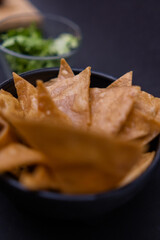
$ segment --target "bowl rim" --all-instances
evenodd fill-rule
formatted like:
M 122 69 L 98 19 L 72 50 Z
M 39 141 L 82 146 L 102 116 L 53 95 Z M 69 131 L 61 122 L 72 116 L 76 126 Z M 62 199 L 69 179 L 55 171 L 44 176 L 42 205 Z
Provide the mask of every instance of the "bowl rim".
M 36 16 L 36 15 L 41 17 L 45 19 L 49 19 L 54 21 L 59 22 L 67 26 L 71 27 L 75 33 L 74 37 L 75 35 L 78 39 L 79 41 L 78 48 L 77 46 L 74 50 L 73 48 L 69 53 L 62 54 L 57 56 L 34 56 L 22 54 L 8 49 L 2 46 L 2 44 L 0 44 L 0 51 L 2 51 L 4 53 L 11 55 L 15 57 L 20 58 L 31 60 L 36 60 L 40 61 L 45 60 L 58 60 L 62 58 L 67 58 L 75 54 L 79 49 L 82 43 L 82 33 L 80 27 L 74 22 L 66 17 L 59 15 L 47 13 L 41 13 L 37 11 L 34 11 L 34 12 L 22 14 L 23 13 L 15 14 L 11 15 L 5 18 L 0 21 L 0 25 L 4 23 L 9 20 L 13 19 L 16 17 L 25 17 L 33 15 Z
M 153 160 L 147 169 L 139 176 L 131 182 L 121 187 L 117 188 L 104 192 L 93 194 L 75 194 L 77 195 L 71 194 L 57 193 L 53 191 L 45 191 L 47 190 L 39 191 L 31 191 L 26 188 L 18 181 L 12 178 L 10 178 L 5 174 L 0 175 L 0 179 L 12 187 L 16 190 L 23 192 L 25 194 L 31 194 L 34 196 L 39 197 L 42 199 L 47 199 L 59 201 L 64 202 L 92 202 L 98 199 L 106 199 L 113 198 L 122 194 L 125 192 L 127 193 L 130 188 L 134 188 L 134 186 L 138 185 L 139 182 L 143 181 L 147 176 L 156 166 L 160 158 L 160 135 L 158 135 L 157 138 L 157 142 L 158 142 L 155 156 Z M 20 74 L 20 76 L 25 77 L 36 74 L 37 73 L 44 73 L 49 71 L 53 71 L 58 73 L 59 69 L 60 68 L 41 68 L 43 69 L 39 69 L 30 71 Z M 95 71 L 91 71 L 91 75 L 98 76 L 103 78 L 107 78 L 112 81 L 117 80 L 114 77 L 107 74 Z M 13 82 L 13 78 L 11 78 L 7 80 L 0 84 L 0 89 L 4 87 L 8 84 L 14 83 Z M 77 73 L 82 71 L 82 69 L 76 68 L 72 68 L 73 72 Z

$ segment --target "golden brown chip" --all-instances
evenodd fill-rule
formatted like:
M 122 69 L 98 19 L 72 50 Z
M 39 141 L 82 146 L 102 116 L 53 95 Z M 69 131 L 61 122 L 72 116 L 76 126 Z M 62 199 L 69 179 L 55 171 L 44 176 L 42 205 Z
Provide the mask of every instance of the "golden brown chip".
M 85 70 L 73 77 L 68 78 L 63 81 L 56 81 L 55 83 L 48 87 L 47 85 L 47 88 L 48 90 L 51 95 L 51 96 L 53 99 L 53 101 L 55 97 L 63 93 L 64 90 L 70 87 L 76 82 L 77 82 L 81 79 L 83 79 L 84 80 L 86 76 L 88 71 L 91 68 L 86 68 Z
M 94 101 L 97 97 L 98 99 L 99 94 L 104 93 L 102 92 L 106 92 L 106 88 L 90 88 L 90 102 Z
M 116 80 L 111 84 L 106 88 L 121 87 L 128 87 L 132 86 L 132 78 L 133 72 L 131 71 L 127 73 L 122 76 L 118 79 Z
M 38 80 L 37 82 L 38 100 L 38 109 L 43 115 L 44 113 L 44 117 L 48 117 L 54 119 L 52 120 L 67 122 L 65 123 L 69 123 L 71 122 L 69 118 L 63 112 L 59 110 L 53 101 L 48 91 L 45 87 L 42 81 Z
M 144 145 L 148 144 L 153 140 L 159 135 L 159 130 L 152 130 L 152 129 L 151 127 L 150 133 L 147 135 L 143 137 L 136 139 L 136 140 L 140 142 L 140 144 Z
M 95 131 L 100 131 L 107 134 L 111 134 L 113 135 L 117 134 L 121 127 L 123 125 L 127 118 L 132 108 L 135 101 L 135 99 L 139 93 L 139 89 L 136 87 L 121 87 L 119 88 L 112 88 L 108 89 L 108 88 L 103 92 L 98 93 L 96 89 L 94 89 L 94 88 L 90 90 L 91 106 L 91 110 L 92 122 L 91 129 Z
M 45 87 L 51 87 L 56 81 L 57 83 L 58 78 L 53 78 L 49 80 L 50 81 L 44 82 Z
M 153 160 L 155 155 L 155 154 L 154 150 L 153 152 L 150 152 L 143 154 L 141 158 L 133 167 L 126 175 L 121 181 L 119 184 L 119 187 L 121 187 L 127 184 L 128 184 L 134 180 L 142 174 L 149 166 Z
M 69 65 L 64 58 L 62 58 L 60 64 L 60 68 L 58 76 L 58 80 L 61 79 L 61 80 L 69 78 L 74 77 L 74 74 L 72 70 Z
M 1 117 L 0 118 L 0 149 L 7 145 L 8 144 L 10 144 L 12 142 L 17 141 L 17 138 L 10 125 Z
M 137 97 L 135 102 L 133 111 L 130 114 L 119 134 L 122 138 L 126 140 L 130 140 L 139 139 L 139 140 L 142 144 L 146 144 L 159 134 L 160 130 L 160 125 L 157 123 L 156 118 L 158 119 L 157 109 L 156 102 L 155 98 L 150 94 L 147 93 L 143 91 L 141 91 L 139 95 Z
M 14 96 L 13 98 L 13 95 L 8 92 L 7 92 L 2 89 L 0 91 L 0 112 L 3 116 L 7 117 L 5 116 L 13 115 L 11 114 L 17 115 L 21 117 L 25 116 L 24 115 L 23 111 L 18 101 Z
M 23 110 L 25 114 L 25 116 L 33 115 L 34 114 L 38 111 L 37 94 L 37 90 L 34 86 L 24 79 L 15 73 L 13 73 L 13 75 L 15 86 L 17 91 L 18 99 Z
M 35 170 L 31 173 L 27 171 L 24 171 L 21 173 L 19 181 L 26 187 L 31 190 L 44 190 L 57 189 L 57 185 L 56 181 L 54 177 L 47 168 L 41 165 L 37 166 L 36 166 Z
M 133 106 L 148 118 L 148 119 L 152 119 L 155 118 L 157 112 L 155 98 L 150 94 L 143 91 L 141 91 L 139 95 L 138 94 L 137 98 L 135 102 L 135 106 Z
M 17 143 L 12 143 L 0 150 L 0 171 L 1 173 L 4 172 L 11 170 L 15 168 L 25 166 L 29 166 L 35 164 L 43 164 L 47 165 L 47 161 L 42 153 L 39 152 L 35 150 L 31 149 L 24 145 Z
M 91 71 L 90 66 L 83 71 L 82 72 L 71 79 L 72 85 L 70 85 L 65 89 L 63 89 L 59 95 L 55 97 L 53 97 L 53 100 L 58 108 L 68 116 L 72 121 L 73 125 L 85 128 L 87 127 L 87 124 L 90 124 L 90 116 L 89 95 L 89 91 L 90 79 Z M 69 81 L 70 83 L 70 79 L 66 79 L 65 81 L 60 81 L 61 83 Z
M 95 168 L 91 166 L 87 166 L 87 164 L 84 165 L 70 166 L 58 169 L 56 169 L 55 174 L 58 184 L 58 188 L 61 192 L 65 193 L 74 194 L 86 194 L 97 193 L 105 191 L 110 189 L 116 187 L 117 183 L 117 179 L 113 178 L 112 174 L 110 175 L 109 173 L 107 174 L 101 170 Z
M 156 98 L 154 99 L 155 101 L 156 111 L 156 115 L 154 119 L 154 120 L 159 127 L 160 125 L 160 98 Z
M 47 156 L 54 168 L 64 167 L 71 165 L 89 164 L 99 169 L 112 176 L 114 182 L 118 180 L 123 177 L 126 173 L 138 160 L 140 153 L 142 149 L 140 144 L 123 142 L 119 140 L 114 138 L 110 138 L 95 134 L 84 131 L 62 124 L 55 124 L 49 121 L 30 121 L 26 119 L 22 121 L 19 119 L 12 119 L 12 123 L 18 132 L 25 140 L 31 146 L 36 149 L 41 151 Z
M 54 78 L 44 83 L 46 87 L 50 87 L 58 81 L 61 80 L 65 80 L 65 79 L 74 77 L 74 74 L 72 70 L 64 58 L 62 58 L 60 64 L 60 68 L 59 73 L 57 78 Z
M 145 119 L 143 114 L 141 114 L 141 112 L 135 109 L 133 109 L 129 115 L 126 121 L 120 131 L 118 135 L 123 139 L 127 141 L 128 140 L 134 140 L 138 138 L 141 138 L 146 136 L 151 133 L 150 122 L 146 119 Z

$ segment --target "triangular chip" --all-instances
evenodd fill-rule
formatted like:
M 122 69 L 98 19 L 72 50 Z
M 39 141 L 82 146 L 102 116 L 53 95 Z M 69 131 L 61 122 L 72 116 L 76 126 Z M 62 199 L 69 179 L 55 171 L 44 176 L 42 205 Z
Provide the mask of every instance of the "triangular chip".
M 130 140 L 134 140 L 138 138 L 141 138 L 146 136 L 150 133 L 151 129 L 150 127 L 150 123 L 144 116 L 141 112 L 135 109 L 133 109 L 129 115 L 125 123 L 121 129 L 118 135 L 118 136 L 127 141 Z
M 1 89 L 0 92 L 0 112 L 4 117 L 5 115 L 5 117 L 13 114 L 16 115 L 23 117 L 24 115 L 23 111 L 18 100 L 14 97 L 13 96 L 13 95 L 8 92 L 4 91 L 6 90 Z
M 120 88 L 112 88 L 108 89 L 108 88 L 104 91 L 98 93 L 96 89 L 94 89 L 94 88 L 90 90 L 91 106 L 91 111 L 92 121 L 91 130 L 95 130 L 99 132 L 100 131 L 106 134 L 110 134 L 113 135 L 117 134 L 126 120 L 133 106 L 135 99 L 139 92 L 139 88 L 135 87 L 122 87 Z
M 65 80 L 65 79 L 74 77 L 74 74 L 72 70 L 69 65 L 63 57 L 60 62 L 60 68 L 59 73 L 57 78 L 54 78 L 46 82 L 45 81 L 45 86 L 48 87 L 50 87 L 58 81 L 61 80 Z
M 63 57 L 60 62 L 60 68 L 58 76 L 58 80 L 61 79 L 61 80 L 69 78 L 74 77 L 74 73 L 73 72 L 69 65 Z
M 63 91 L 74 84 L 74 82 L 80 81 L 79 80 L 80 78 L 84 78 L 86 74 L 86 73 L 88 70 L 88 68 L 87 68 L 75 76 L 73 77 L 68 78 L 63 81 L 58 81 L 54 82 L 54 84 L 47 86 L 46 86 L 54 101 L 54 98 L 58 96 L 59 94 L 63 93 Z
M 125 87 L 123 86 L 127 87 L 132 86 L 132 78 L 133 72 L 131 71 L 127 73 L 122 76 L 116 80 L 106 88 L 121 87 Z
M 30 166 L 36 164 L 43 164 L 47 165 L 47 162 L 43 154 L 35 150 L 29 148 L 21 144 L 17 143 L 12 143 L 0 150 L 0 170 L 1 174 L 3 172 L 9 171 L 15 168 L 25 166 Z
M 122 138 L 126 140 L 130 140 L 139 139 L 144 144 L 148 143 L 150 141 L 159 134 L 160 130 L 160 125 L 156 122 L 157 112 L 156 99 L 150 94 L 147 93 L 143 91 L 141 91 L 137 97 L 135 101 L 134 108 L 124 125 L 119 134 Z
M 25 114 L 26 115 L 28 116 L 36 113 L 38 108 L 37 99 L 37 90 L 34 86 L 24 79 L 15 73 L 13 73 L 13 75 L 15 86 L 17 91 L 18 99 L 23 110 Z
M 72 84 L 67 87 L 61 91 L 60 91 L 58 96 L 54 97 L 53 96 L 53 100 L 59 109 L 67 115 L 72 121 L 73 125 L 78 126 L 84 128 L 86 128 L 89 123 L 90 125 L 90 114 L 89 97 L 89 93 L 90 79 L 91 71 L 89 66 L 85 70 L 71 79 L 66 79 L 65 81 L 60 81 L 63 82 L 69 81 L 71 80 Z
M 121 181 L 119 184 L 119 187 L 121 187 L 127 184 L 128 184 L 133 181 L 143 173 L 149 166 L 153 160 L 155 155 L 155 154 L 154 150 L 153 152 L 150 152 L 143 154 L 141 158 L 138 163 L 133 166 L 133 167 Z
M 81 165 L 88 164 L 96 168 L 96 169 L 100 169 L 107 174 L 111 175 L 110 179 L 110 187 L 120 180 L 133 165 L 137 162 L 140 155 L 142 149 L 140 144 L 123 142 L 115 138 L 110 138 L 99 135 L 85 131 L 80 130 L 63 124 L 54 124 L 53 122 L 41 120 L 37 121 L 30 120 L 24 119 L 23 121 L 19 119 L 12 118 L 11 121 L 17 131 L 24 140 L 32 147 L 40 151 L 45 155 L 46 155 L 53 167 L 53 169 L 59 169 L 59 168 L 71 165 Z
M 0 118 L 0 149 L 7 145 L 8 144 L 10 144 L 12 142 L 17 141 L 17 138 L 13 130 L 9 124 L 1 117 Z
M 137 98 L 135 102 L 135 106 L 134 107 L 147 117 L 149 119 L 154 119 L 156 115 L 157 111 L 156 107 L 157 109 L 156 102 L 154 96 L 153 96 L 150 94 L 146 92 L 142 91 L 141 91 L 139 95 L 138 94 Z
M 45 87 L 42 81 L 38 80 L 37 83 L 37 91 L 38 97 L 37 95 L 38 101 L 38 109 L 44 116 L 42 117 L 47 117 L 51 118 L 56 121 L 62 121 L 66 123 L 70 123 L 71 122 L 67 116 L 63 112 L 59 110 L 53 101 L 48 91 Z

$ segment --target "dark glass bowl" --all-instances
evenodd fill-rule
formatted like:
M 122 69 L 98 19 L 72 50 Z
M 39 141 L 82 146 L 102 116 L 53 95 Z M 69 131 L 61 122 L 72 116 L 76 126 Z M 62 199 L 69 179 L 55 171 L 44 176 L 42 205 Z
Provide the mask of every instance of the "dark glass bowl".
M 156 156 L 151 164 L 144 173 L 135 180 L 129 184 L 121 188 L 110 191 L 104 192 L 99 194 L 77 195 L 65 194 L 48 191 L 41 191 L 33 192 L 28 190 L 24 187 L 16 180 L 5 174 L 0 176 L 0 182 L 1 188 L 16 204 L 20 206 L 24 209 L 30 210 L 32 213 L 36 213 L 50 217 L 70 220 L 77 219 L 89 219 L 95 217 L 100 217 L 104 215 L 114 209 L 124 204 L 135 196 L 145 185 L 152 175 L 158 163 L 160 154 L 160 145 L 159 136 L 152 142 L 151 148 L 156 151 Z M 43 69 L 27 72 L 21 75 L 31 83 L 35 85 L 36 79 L 42 79 L 43 81 L 47 81 L 52 78 L 57 77 L 58 73 L 58 69 L 52 68 L 47 69 Z M 91 79 L 91 87 L 106 87 L 114 81 L 114 78 L 108 75 L 96 72 L 92 72 Z M 15 96 L 16 96 L 15 88 L 13 83 L 13 79 L 10 79 L 0 85 L 1 88 L 10 92 Z M 77 75 L 82 69 L 72 69 Z

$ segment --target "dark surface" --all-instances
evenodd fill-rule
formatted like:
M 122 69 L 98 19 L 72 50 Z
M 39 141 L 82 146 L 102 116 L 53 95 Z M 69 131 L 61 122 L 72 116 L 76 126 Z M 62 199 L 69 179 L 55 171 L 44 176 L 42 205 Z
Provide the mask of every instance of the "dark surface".
M 0 187 L 11 199 L 16 205 L 18 204 L 23 210 L 25 209 L 33 214 L 40 213 L 40 217 L 46 216 L 52 218 L 67 220 L 79 220 L 84 221 L 88 223 L 99 220 L 104 217 L 108 213 L 125 204 L 137 194 L 148 182 L 153 175 L 159 161 L 160 155 L 160 135 L 155 139 L 154 139 L 150 145 L 150 151 L 156 151 L 156 155 L 154 160 L 145 172 L 134 181 L 127 185 L 123 187 L 104 193 L 85 195 L 68 195 L 60 193 L 43 191 L 37 192 L 33 192 L 29 191 L 22 186 L 18 181 L 9 175 L 6 174 L 0 177 Z M 56 78 L 60 69 L 49 68 L 51 69 L 43 69 L 37 70 L 22 74 L 22 76 L 32 84 L 36 86 L 36 80 L 41 78 L 43 81 L 47 81 L 52 78 Z M 91 78 L 91 87 L 106 87 L 112 83 L 113 79 L 107 75 L 102 74 L 92 71 Z M 1 84 L 0 87 L 16 96 L 16 93 L 13 80 L 12 78 L 7 81 Z M 72 68 L 72 69 L 76 75 L 82 71 Z M 12 197 L 14 194 L 14 198 Z
M 78 0 L 53 0 L 31 0 L 40 10 L 65 16 L 76 22 L 81 27 L 84 39 L 80 52 L 73 58 L 72 67 L 82 68 L 88 65 L 92 66 L 92 69 L 106 73 L 117 77 L 130 70 L 134 70 L 134 83 L 141 85 L 143 89 L 148 91 L 153 94 L 160 97 L 160 25 L 160 2 L 152 0 L 131 1 L 127 0 L 116 1 Z M 142 192 L 126 205 L 108 215 L 102 222 L 95 226 L 77 222 L 60 222 L 43 219 L 39 217 L 35 218 L 27 216 L 16 209 L 12 202 L 7 199 L 4 194 L 0 194 L 0 239 L 6 240 L 10 240 L 14 239 L 18 240 L 65 239 L 97 239 L 148 240 L 160 240 L 160 167 L 159 165 L 153 178 Z M 4 80 L 1 68 L 0 70 L 0 81 Z

